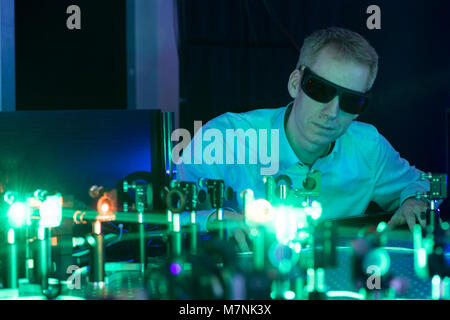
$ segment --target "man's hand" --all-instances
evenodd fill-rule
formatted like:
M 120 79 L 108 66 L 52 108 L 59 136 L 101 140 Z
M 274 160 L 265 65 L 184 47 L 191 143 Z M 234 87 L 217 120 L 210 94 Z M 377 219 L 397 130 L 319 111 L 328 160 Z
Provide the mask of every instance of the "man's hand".
M 426 226 L 426 222 L 423 217 L 427 210 L 427 204 L 420 200 L 411 198 L 404 201 L 402 205 L 395 213 L 387 224 L 389 229 L 395 228 L 397 226 L 402 225 L 406 223 L 412 232 L 417 220 L 423 228 Z

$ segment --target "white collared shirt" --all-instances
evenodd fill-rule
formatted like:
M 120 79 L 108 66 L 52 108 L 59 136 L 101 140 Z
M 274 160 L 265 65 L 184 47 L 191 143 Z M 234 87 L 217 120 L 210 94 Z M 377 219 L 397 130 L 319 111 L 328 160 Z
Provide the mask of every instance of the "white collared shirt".
M 259 109 L 244 113 L 226 113 L 208 122 L 195 136 L 189 147 L 193 158 L 195 153 L 199 156 L 199 151 L 191 148 L 203 138 L 201 146 L 202 152 L 207 148 L 211 151 L 211 145 L 216 139 L 211 139 L 211 134 L 222 132 L 222 140 L 226 139 L 226 130 L 233 129 L 253 129 L 257 131 L 266 129 L 269 137 L 272 129 L 278 132 L 278 152 L 279 156 L 278 171 L 274 176 L 284 174 L 291 178 L 294 188 L 303 189 L 302 183 L 310 170 L 318 170 L 321 174 L 321 194 L 316 200 L 322 204 L 322 219 L 334 219 L 363 215 L 371 201 L 376 202 L 384 211 L 394 211 L 406 199 L 414 196 L 419 192 L 423 193 L 429 191 L 429 182 L 420 180 L 421 171 L 410 165 L 372 125 L 354 120 L 344 134 L 336 140 L 334 147 L 328 155 L 317 160 L 311 168 L 300 161 L 288 142 L 285 130 L 284 121 L 288 106 L 274 109 Z M 256 198 L 265 198 L 262 168 L 268 168 L 268 164 L 263 164 L 258 160 L 256 164 L 251 164 L 248 155 L 252 149 L 258 156 L 259 138 L 257 144 L 248 141 L 235 144 L 234 164 L 225 161 L 227 152 L 226 146 L 231 141 L 224 141 L 222 164 L 215 163 L 207 164 L 210 159 L 200 164 L 184 163 L 177 166 L 177 179 L 183 181 L 196 181 L 200 178 L 221 179 L 237 193 L 238 210 L 242 210 L 242 199 L 239 195 L 242 191 L 249 188 L 253 190 Z M 238 152 L 247 152 L 245 164 L 236 164 Z M 270 155 L 272 141 L 268 139 L 267 148 Z M 209 140 L 204 138 L 209 129 L 217 129 L 209 132 Z M 230 148 L 227 153 L 230 157 Z M 217 152 L 213 155 L 221 155 Z

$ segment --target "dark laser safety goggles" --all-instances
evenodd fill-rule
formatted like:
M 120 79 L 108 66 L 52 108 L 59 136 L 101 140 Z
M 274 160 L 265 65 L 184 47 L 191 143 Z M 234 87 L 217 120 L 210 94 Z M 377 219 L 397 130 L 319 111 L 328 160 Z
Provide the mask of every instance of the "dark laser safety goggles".
M 372 94 L 368 93 L 363 93 L 345 88 L 335 84 L 319 76 L 305 66 L 301 66 L 299 70 L 304 72 L 301 82 L 301 87 L 307 96 L 316 101 L 322 103 L 327 103 L 333 100 L 337 95 L 339 98 L 339 107 L 344 111 L 351 114 L 361 114 L 367 107 Z

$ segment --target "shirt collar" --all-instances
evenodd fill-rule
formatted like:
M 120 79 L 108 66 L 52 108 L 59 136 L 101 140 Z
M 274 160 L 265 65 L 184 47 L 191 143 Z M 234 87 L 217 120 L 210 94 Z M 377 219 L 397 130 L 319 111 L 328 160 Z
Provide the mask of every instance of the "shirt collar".
M 282 110 L 275 118 L 273 124 L 273 128 L 279 130 L 279 170 L 286 169 L 300 162 L 301 163 L 291 146 L 287 138 L 285 126 L 285 120 L 286 115 L 291 109 L 293 105 L 293 101 L 286 106 Z M 323 158 L 334 157 L 337 152 L 338 153 L 341 147 L 341 143 L 340 138 L 336 139 L 336 140 L 332 151 L 326 156 Z

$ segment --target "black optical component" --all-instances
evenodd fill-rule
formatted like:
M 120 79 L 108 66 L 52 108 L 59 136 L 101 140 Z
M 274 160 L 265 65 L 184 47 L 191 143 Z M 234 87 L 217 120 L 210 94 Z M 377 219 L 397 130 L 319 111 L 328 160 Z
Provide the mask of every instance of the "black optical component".
M 345 88 L 335 84 L 317 75 L 307 67 L 301 66 L 299 70 L 304 72 L 301 82 L 301 88 L 310 98 L 321 103 L 327 103 L 334 99 L 334 97 L 339 96 L 339 107 L 344 111 L 351 114 L 361 114 L 367 107 L 371 97 L 371 93 L 363 93 Z

